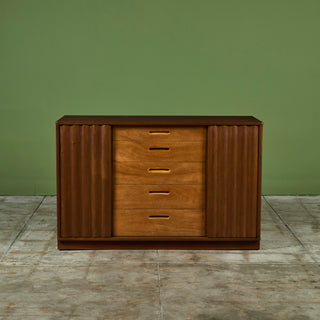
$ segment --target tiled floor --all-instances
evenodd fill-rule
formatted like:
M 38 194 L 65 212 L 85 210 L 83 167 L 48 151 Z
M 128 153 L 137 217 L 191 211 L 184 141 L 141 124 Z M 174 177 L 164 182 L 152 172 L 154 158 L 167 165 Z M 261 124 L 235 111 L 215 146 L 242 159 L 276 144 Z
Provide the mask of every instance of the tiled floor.
M 179 251 L 175 250 L 75 251 L 57 251 L 56 246 L 56 197 L 13 197 L 1 196 L 0 204 L 0 319 L 31 320 L 64 319 L 88 320 L 115 319 L 218 320 L 256 319 L 261 320 L 295 320 L 320 319 L 320 196 L 303 197 L 279 196 L 265 196 L 262 202 L 262 248 L 258 251 Z

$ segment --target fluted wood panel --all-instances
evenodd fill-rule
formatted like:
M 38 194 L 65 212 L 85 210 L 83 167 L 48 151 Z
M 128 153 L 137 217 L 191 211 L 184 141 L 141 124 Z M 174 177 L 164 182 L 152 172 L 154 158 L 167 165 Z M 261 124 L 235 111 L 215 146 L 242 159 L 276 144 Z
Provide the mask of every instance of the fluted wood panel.
M 111 129 L 110 125 L 61 125 L 59 130 L 60 140 L 60 171 L 59 194 L 60 226 L 60 237 L 65 238 L 74 238 L 78 237 L 85 238 L 98 238 L 111 236 L 111 210 L 112 206 L 111 197 L 111 154 Z
M 258 211 L 259 213 L 258 202 L 259 146 L 259 126 L 235 125 L 228 126 L 223 125 L 219 126 L 208 126 L 208 133 L 207 156 L 207 237 L 226 237 L 257 237 Z

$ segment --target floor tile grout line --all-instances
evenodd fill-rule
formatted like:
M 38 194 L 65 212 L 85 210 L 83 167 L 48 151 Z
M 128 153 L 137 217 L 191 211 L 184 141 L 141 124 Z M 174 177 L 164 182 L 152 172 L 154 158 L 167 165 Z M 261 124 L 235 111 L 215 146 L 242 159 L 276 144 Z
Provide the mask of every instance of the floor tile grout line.
M 316 219 L 307 208 L 301 200 L 300 196 L 299 198 L 298 196 L 297 198 L 300 204 L 307 214 L 311 217 L 312 217 L 313 220 L 317 220 Z
M 272 210 L 279 218 L 284 225 L 292 235 L 298 242 L 302 247 L 310 256 L 314 261 L 314 263 L 320 264 L 319 263 L 307 249 L 304 245 L 302 241 L 298 238 L 290 227 L 287 223 L 282 217 L 273 207 L 265 197 L 264 195 L 263 198 L 266 202 L 268 205 Z
M 316 219 L 311 213 L 309 210 L 302 201 L 300 197 L 296 197 L 298 200 L 301 206 L 302 206 L 306 213 L 310 215 L 315 222 L 316 220 Z M 318 262 L 316 258 L 315 259 L 309 251 L 308 252 L 317 263 L 320 268 L 320 263 Z
M 3 262 L 3 260 L 15 242 L 19 237 L 25 230 L 29 222 L 34 215 L 40 207 L 42 204 L 44 200 L 47 196 L 45 195 L 37 206 L 31 214 L 27 219 L 23 226 L 17 234 L 16 236 L 7 249 L 3 254 L 0 260 L 0 262 Z
M 268 205 L 276 215 L 281 221 L 283 224 L 288 230 L 292 235 L 299 243 L 305 250 L 305 248 L 303 244 L 300 239 L 296 236 L 292 230 L 286 222 L 282 217 L 273 207 L 268 201 L 265 197 L 264 195 L 263 197 L 264 199 Z
M 164 319 L 163 312 L 162 302 L 161 295 L 161 283 L 160 268 L 160 264 L 158 261 L 157 265 L 158 277 L 158 285 L 159 297 L 160 313 L 160 320 L 163 320 Z

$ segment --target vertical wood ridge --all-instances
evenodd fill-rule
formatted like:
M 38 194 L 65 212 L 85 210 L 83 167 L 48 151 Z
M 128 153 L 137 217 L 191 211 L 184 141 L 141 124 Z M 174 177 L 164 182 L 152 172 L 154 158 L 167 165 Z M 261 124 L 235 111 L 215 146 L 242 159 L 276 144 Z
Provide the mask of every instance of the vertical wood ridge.
M 61 159 L 60 168 L 61 175 L 60 182 L 60 191 L 61 195 L 60 200 L 61 204 L 60 208 L 62 217 L 61 226 L 61 237 L 67 237 L 71 235 L 69 232 L 69 226 L 71 223 L 70 215 L 63 213 L 70 212 L 70 201 L 63 201 L 70 198 L 70 188 L 68 185 L 68 181 L 70 181 L 70 160 L 69 162 L 70 156 L 70 130 L 66 130 L 66 126 L 60 126 L 60 159 Z
M 222 183 L 218 184 L 222 187 L 222 192 L 220 197 L 221 201 L 221 205 L 225 205 L 226 207 L 226 211 L 230 212 L 229 211 L 229 202 L 227 196 L 228 196 L 229 184 L 228 178 L 229 172 L 229 170 L 223 170 L 220 174 L 222 175 L 221 180 L 222 178 Z M 228 149 L 230 144 L 228 142 L 228 128 L 227 126 L 223 126 L 223 132 L 221 135 L 221 149 L 219 150 L 223 150 L 223 157 L 221 157 L 221 166 L 223 166 L 223 162 L 227 159 L 229 158 Z M 228 223 L 226 215 L 222 215 L 223 222 L 222 223 L 222 232 L 225 233 L 227 232 Z
M 234 195 L 237 191 L 238 186 L 238 182 L 237 175 L 238 177 L 238 172 L 236 169 L 237 165 L 238 153 L 238 149 L 239 143 L 235 143 L 230 147 L 232 148 L 230 152 L 232 156 L 233 154 L 232 161 L 232 170 L 231 175 L 232 175 L 231 179 L 232 183 L 231 188 L 232 188 L 232 192 Z M 231 210 L 233 214 L 232 219 L 236 221 L 236 223 L 232 225 L 232 228 L 231 233 L 236 234 L 238 231 L 239 221 L 239 215 L 236 215 L 238 203 L 237 202 L 237 198 L 234 198 L 234 201 L 232 201 L 231 206 L 232 206 Z M 235 140 L 238 138 L 238 128 L 237 126 L 233 126 L 232 135 L 232 139 Z
M 80 156 L 81 162 L 81 172 L 87 172 L 89 164 L 88 158 L 90 145 L 89 145 L 87 137 L 88 135 L 88 126 L 84 125 L 81 128 L 81 152 Z M 89 230 L 90 226 L 88 219 L 89 205 L 88 201 L 88 197 L 83 197 L 81 208 L 81 233 L 84 237 L 88 237 L 90 234 Z M 90 191 L 88 187 L 89 187 L 90 183 L 88 175 L 82 173 L 81 178 L 81 194 L 88 195 Z
M 71 184 L 70 188 L 71 200 L 70 198 L 71 204 L 71 208 L 70 213 L 72 221 L 77 221 L 77 224 L 81 226 L 81 220 L 78 220 L 79 212 L 79 205 L 78 198 L 79 189 L 78 191 L 79 185 L 79 149 L 80 145 L 79 144 L 80 140 L 78 137 L 79 127 L 73 124 L 71 127 L 71 142 L 70 140 L 71 146 L 70 150 L 71 154 L 70 157 L 71 161 L 70 168 L 70 172 Z M 81 229 L 77 227 L 74 223 L 71 223 L 71 232 L 73 236 L 77 237 L 81 235 L 80 233 Z
M 112 141 L 111 133 L 111 127 L 107 125 L 101 125 L 101 165 L 100 163 L 101 170 L 101 228 L 100 233 L 108 235 L 106 236 L 111 236 L 111 215 L 106 215 L 102 213 L 106 212 L 111 212 L 112 210 L 111 192 L 112 178 L 112 155 L 111 145 L 110 141 Z M 110 195 L 110 197 L 107 196 Z
M 95 170 L 96 172 L 95 165 L 96 165 L 95 160 L 96 145 L 95 140 L 95 130 L 96 126 L 90 126 L 90 131 L 91 151 L 90 156 L 91 154 L 90 165 L 91 176 L 90 193 L 90 208 L 91 228 L 92 226 L 91 232 L 92 236 L 96 237 L 95 218 L 96 214 L 95 201 L 96 203 L 95 194 L 95 190 L 96 186 L 95 185 L 96 181 Z

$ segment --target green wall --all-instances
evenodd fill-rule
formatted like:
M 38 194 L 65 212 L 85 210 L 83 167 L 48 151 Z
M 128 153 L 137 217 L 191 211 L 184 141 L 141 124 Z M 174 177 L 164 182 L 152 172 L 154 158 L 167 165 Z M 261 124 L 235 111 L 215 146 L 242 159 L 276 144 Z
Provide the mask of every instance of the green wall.
M 320 193 L 319 145 L 320 95 L 319 85 L 320 81 L 320 0 L 280 0 L 117 0 L 0 0 L 0 194 L 55 194 L 55 121 L 65 114 L 174 115 L 253 115 L 264 121 L 263 166 L 263 194 L 311 194 Z

